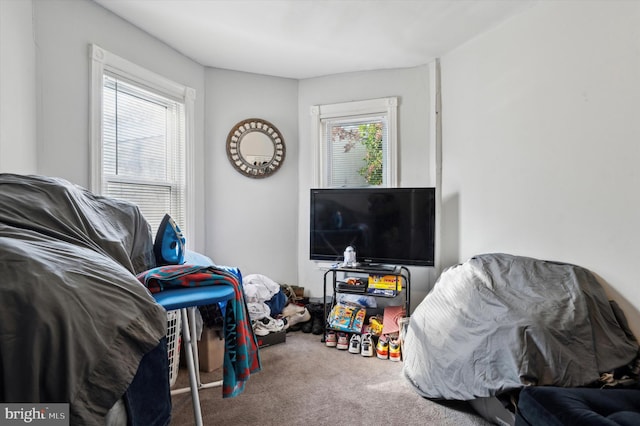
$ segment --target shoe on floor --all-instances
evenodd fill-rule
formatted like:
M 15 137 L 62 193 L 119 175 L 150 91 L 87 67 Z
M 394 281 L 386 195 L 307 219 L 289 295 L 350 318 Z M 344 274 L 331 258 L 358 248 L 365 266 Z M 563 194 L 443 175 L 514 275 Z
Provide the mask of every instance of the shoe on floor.
M 311 324 L 311 333 L 315 335 L 320 335 L 324 333 L 325 317 L 325 307 L 323 304 L 315 303 L 310 303 L 307 307 L 312 317 Z
M 361 339 L 360 335 L 356 334 L 353 334 L 350 340 L 348 352 L 355 354 L 359 354 L 361 351 Z
M 305 322 L 301 324 L 301 331 L 304 333 L 312 333 L 313 319 L 310 320 Z
M 302 310 L 289 315 L 285 315 L 285 318 L 287 318 L 289 328 L 295 325 L 310 321 L 311 320 L 311 316 L 309 312 L 306 308 L 302 307 Z
M 331 347 L 336 347 L 337 343 L 337 339 L 336 334 L 334 331 L 330 330 L 326 332 L 325 342 L 326 346 Z
M 269 331 L 265 328 L 260 325 L 263 324 L 259 321 L 252 321 L 252 327 L 255 335 L 260 336 L 265 336 L 269 334 Z
M 323 333 L 324 329 L 324 324 L 323 317 L 321 316 L 317 316 L 317 315 L 313 317 L 312 321 L 311 330 L 312 334 L 317 335 L 319 335 Z
M 389 340 L 389 360 L 392 361 L 401 361 L 401 348 L 399 339 L 393 339 L 393 338 Z
M 378 342 L 376 346 L 376 354 L 379 359 L 385 359 L 385 360 L 389 358 L 389 344 L 387 336 L 382 335 L 378 340 Z
M 373 344 L 371 334 L 367 333 L 362 336 L 361 341 L 361 355 L 365 357 L 372 357 L 373 355 Z
M 281 314 L 285 317 L 289 317 L 294 315 L 295 314 L 301 313 L 307 309 L 304 306 L 298 305 L 294 303 L 288 303 L 282 310 Z
M 348 336 L 347 334 L 343 332 L 339 332 L 337 335 L 337 343 L 336 347 L 340 350 L 344 350 L 348 349 L 349 345 Z
M 254 333 L 259 336 L 265 336 L 272 332 L 276 332 L 280 331 L 284 329 L 286 325 L 285 321 L 279 319 L 275 319 L 267 316 L 253 322 Z

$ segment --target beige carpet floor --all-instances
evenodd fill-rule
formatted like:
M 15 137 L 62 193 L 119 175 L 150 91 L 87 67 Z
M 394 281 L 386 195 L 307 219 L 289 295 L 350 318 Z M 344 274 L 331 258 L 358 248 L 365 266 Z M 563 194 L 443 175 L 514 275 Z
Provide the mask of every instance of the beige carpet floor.
M 298 331 L 288 333 L 285 343 L 260 349 L 263 370 L 251 376 L 242 394 L 234 398 L 222 399 L 220 388 L 201 389 L 200 394 L 204 425 L 401 425 L 486 426 L 491 425 L 480 417 L 465 403 L 438 403 L 425 399 L 418 395 L 402 375 L 402 363 L 365 357 L 325 346 L 319 336 Z M 190 393 L 172 396 L 172 426 L 194 425 Z M 188 376 L 185 369 L 181 369 L 174 388 L 188 386 Z M 221 370 L 202 374 L 202 383 L 221 379 Z

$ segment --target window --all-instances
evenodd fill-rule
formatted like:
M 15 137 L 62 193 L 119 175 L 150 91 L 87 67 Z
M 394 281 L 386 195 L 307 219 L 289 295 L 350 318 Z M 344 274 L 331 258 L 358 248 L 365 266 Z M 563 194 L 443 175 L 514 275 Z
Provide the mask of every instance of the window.
M 314 132 L 317 136 L 316 164 L 316 187 L 358 187 L 373 186 L 392 187 L 396 185 L 396 121 L 397 97 L 311 107 L 314 117 Z
M 92 190 L 98 194 L 127 200 L 137 204 L 155 232 L 165 213 L 169 213 L 183 230 L 187 229 L 189 218 L 187 186 L 188 138 L 191 112 L 193 107 L 193 89 L 178 85 L 92 45 Z

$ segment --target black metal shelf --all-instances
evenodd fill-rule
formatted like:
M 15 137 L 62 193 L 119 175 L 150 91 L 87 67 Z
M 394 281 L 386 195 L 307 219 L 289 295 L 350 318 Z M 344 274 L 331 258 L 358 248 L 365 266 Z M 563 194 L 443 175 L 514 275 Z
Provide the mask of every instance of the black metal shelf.
M 336 303 L 336 294 L 353 294 L 371 296 L 378 298 L 397 298 L 399 295 L 404 294 L 405 311 L 408 315 L 410 311 L 410 271 L 406 266 L 390 265 L 382 265 L 379 267 L 372 266 L 360 267 L 344 267 L 340 266 L 331 268 L 324 273 L 324 279 L 323 300 L 327 301 L 327 296 L 328 278 L 331 282 L 332 296 L 329 309 L 324 303 L 324 333 L 322 337 L 322 342 L 325 339 L 327 330 L 332 330 L 341 331 L 328 326 L 327 319 L 328 314 Z M 369 276 L 396 276 L 396 287 L 392 294 L 376 294 L 368 292 L 369 286 Z M 346 281 L 338 279 L 338 273 L 367 275 L 367 281 L 361 286 L 359 284 L 357 289 L 351 289 L 347 287 Z M 341 287 L 340 283 L 346 284 Z

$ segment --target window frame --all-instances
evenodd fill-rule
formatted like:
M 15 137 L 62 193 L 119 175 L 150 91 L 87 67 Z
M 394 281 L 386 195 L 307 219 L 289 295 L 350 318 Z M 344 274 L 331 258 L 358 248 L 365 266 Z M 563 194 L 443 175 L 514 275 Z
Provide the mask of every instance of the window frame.
M 397 115 L 398 97 L 386 97 L 374 99 L 321 105 L 315 105 L 311 107 L 312 123 L 312 132 L 315 145 L 313 163 L 313 179 L 314 187 L 319 188 L 329 187 L 327 180 L 328 176 L 327 167 L 329 150 L 327 144 L 323 121 L 329 119 L 334 120 L 363 118 L 369 116 L 385 116 L 387 121 L 387 159 L 384 169 L 386 187 L 397 187 Z
M 103 194 L 103 183 L 104 177 L 103 166 L 103 77 L 105 73 L 116 75 L 124 79 L 184 104 L 185 146 L 184 172 L 185 180 L 185 202 L 184 209 L 185 213 L 183 230 L 185 234 L 195 222 L 194 201 L 193 191 L 195 179 L 194 172 L 194 140 L 195 118 L 194 110 L 196 93 L 195 89 L 172 81 L 108 51 L 95 44 L 90 44 L 91 70 L 90 85 L 90 190 L 97 194 Z

